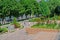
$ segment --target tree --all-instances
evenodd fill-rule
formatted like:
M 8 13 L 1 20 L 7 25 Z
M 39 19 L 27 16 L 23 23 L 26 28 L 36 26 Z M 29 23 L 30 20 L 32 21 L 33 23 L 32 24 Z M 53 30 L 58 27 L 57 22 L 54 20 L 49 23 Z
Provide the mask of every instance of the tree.
M 45 16 L 50 15 L 50 11 L 46 1 L 42 0 L 40 2 L 40 4 L 41 12 L 43 16 Z
M 55 13 L 56 15 L 60 15 L 60 6 L 57 6 L 55 9 Z
M 0 5 L 1 3 L 0 8 L 0 18 L 2 18 L 2 23 L 4 19 L 6 16 L 12 17 L 10 16 L 15 16 L 15 17 L 19 16 L 19 14 L 21 11 L 23 7 L 22 6 L 19 1 L 18 3 L 16 0 L 0 0 Z M 17 6 L 17 4 L 18 4 L 18 5 Z M 20 7 L 21 7 L 21 8 L 20 9 Z
M 20 0 L 21 5 L 22 4 L 26 11 L 25 12 L 26 16 L 29 15 L 39 14 L 40 12 L 40 8 L 39 3 L 35 0 Z
M 52 15 L 56 12 L 54 12 L 56 7 L 60 5 L 60 0 L 50 0 L 48 1 L 47 2 L 47 3 L 49 7 L 51 13 Z

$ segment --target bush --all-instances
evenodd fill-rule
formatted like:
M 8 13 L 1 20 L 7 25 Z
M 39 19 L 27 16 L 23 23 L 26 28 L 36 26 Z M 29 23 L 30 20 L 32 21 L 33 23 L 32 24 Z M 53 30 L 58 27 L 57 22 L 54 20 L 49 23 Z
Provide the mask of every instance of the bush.
M 39 18 L 34 18 L 29 20 L 31 22 L 40 22 L 42 20 Z
M 1 27 L 0 29 L 0 33 L 3 31 Z
M 17 19 L 15 17 L 12 22 L 13 24 L 17 24 Z
M 15 28 L 20 28 L 20 24 L 19 23 L 15 23 L 17 24 L 14 24 Z
M 51 29 L 55 29 L 59 28 L 60 30 L 60 26 L 57 27 L 57 24 L 55 22 L 54 24 L 52 23 L 48 24 L 37 24 L 32 26 L 32 28 L 44 28 Z
M 6 28 L 2 28 L 2 32 L 8 32 L 8 29 Z
M 14 18 L 12 23 L 14 23 L 12 24 L 16 27 L 14 28 L 20 28 L 21 25 L 18 23 L 16 18 Z
M 0 33 L 4 33 L 9 31 L 8 30 L 7 28 L 0 28 Z
M 60 20 L 60 16 L 54 16 L 53 18 L 52 16 L 52 20 Z

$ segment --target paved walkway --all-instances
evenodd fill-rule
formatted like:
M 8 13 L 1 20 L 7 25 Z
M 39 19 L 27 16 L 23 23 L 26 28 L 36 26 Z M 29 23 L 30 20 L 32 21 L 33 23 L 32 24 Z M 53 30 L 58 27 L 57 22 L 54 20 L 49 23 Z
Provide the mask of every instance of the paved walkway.
M 23 30 L 19 30 L 15 32 L 2 35 L 0 35 L 0 40 L 26 40 L 27 36 L 24 30 L 22 29 Z
M 2 35 L 0 35 L 0 40 L 55 40 L 57 37 L 57 40 L 58 40 L 57 36 L 57 32 L 51 32 L 53 33 L 49 32 L 40 32 L 36 34 L 31 35 L 27 34 L 25 30 L 23 29 L 21 30 L 19 30 L 15 32 Z
M 56 36 L 57 36 L 57 32 L 40 32 L 36 34 L 35 34 L 33 38 L 31 39 L 34 40 L 55 40 Z
M 19 30 L 16 31 L 12 33 L 8 33 L 6 34 L 0 35 L 0 40 L 28 40 L 28 36 L 25 30 L 26 27 L 29 27 L 37 23 L 35 22 L 36 23 L 30 22 L 26 21 L 28 22 L 22 21 L 21 24 L 25 27 L 23 29 Z M 24 25 L 24 23 L 25 23 L 25 24 Z
M 59 31 L 56 37 L 56 40 L 60 40 L 60 33 Z
M 32 26 L 32 24 L 35 24 L 35 23 L 27 22 L 26 24 L 24 24 L 24 22 L 22 22 L 23 25 L 26 25 L 24 26 L 25 27 L 24 29 L 18 30 L 12 33 L 4 34 L 3 35 L 0 35 L 0 40 L 55 40 L 55 39 L 58 40 L 58 37 L 59 36 L 57 32 L 43 32 L 42 31 L 36 34 L 30 35 L 26 33 L 25 28 L 28 27 Z M 27 26 L 27 25 L 29 25 Z M 31 25 L 30 25 L 31 24 Z M 26 27 L 25 26 L 26 26 Z

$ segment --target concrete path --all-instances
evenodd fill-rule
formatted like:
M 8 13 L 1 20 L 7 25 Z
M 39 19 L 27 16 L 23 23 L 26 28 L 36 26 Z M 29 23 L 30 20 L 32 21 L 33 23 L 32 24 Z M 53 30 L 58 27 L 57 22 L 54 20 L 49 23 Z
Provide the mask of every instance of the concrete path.
M 56 40 L 60 40 L 60 33 L 59 31 L 56 37 Z
M 37 23 L 29 22 L 22 21 L 21 24 L 25 27 L 23 28 L 24 29 L 18 30 L 12 33 L 8 33 L 6 34 L 0 35 L 0 40 L 28 40 L 28 36 L 25 30 L 26 27 L 29 27 Z M 25 23 L 25 24 L 24 25 L 24 23 Z
M 0 35 L 0 40 L 26 40 L 27 36 L 24 30 L 22 29 L 23 30 L 19 30 L 15 32 L 2 35 Z
M 43 32 L 40 32 L 34 35 L 32 39 L 33 40 L 55 40 L 56 36 L 57 36 L 57 32 L 47 32 L 41 31 Z
M 0 35 L 0 40 L 55 40 L 57 36 L 57 32 L 40 32 L 36 34 L 31 35 L 27 34 L 25 30 L 23 29 L 19 30 L 18 30 L 12 33 L 4 34 L 5 35 Z

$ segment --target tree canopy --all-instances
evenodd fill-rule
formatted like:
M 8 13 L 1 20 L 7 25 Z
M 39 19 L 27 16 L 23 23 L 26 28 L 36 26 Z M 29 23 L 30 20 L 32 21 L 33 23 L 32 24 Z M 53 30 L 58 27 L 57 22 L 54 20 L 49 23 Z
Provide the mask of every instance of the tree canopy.
M 56 7 L 60 5 L 60 0 L 42 0 L 39 2 L 36 1 L 38 0 L 0 0 L 0 19 L 2 17 L 3 18 L 7 16 L 11 17 L 9 16 L 15 16 L 16 17 L 20 16 L 24 14 L 27 16 L 28 15 L 35 15 L 35 14 L 39 16 L 39 14 L 42 14 L 43 16 L 50 15 L 52 12 L 52 14 L 55 13 L 54 11 Z
M 45 16 L 49 15 L 50 13 L 50 11 L 46 1 L 45 0 L 41 0 L 43 1 L 40 1 L 40 6 L 42 15 Z

